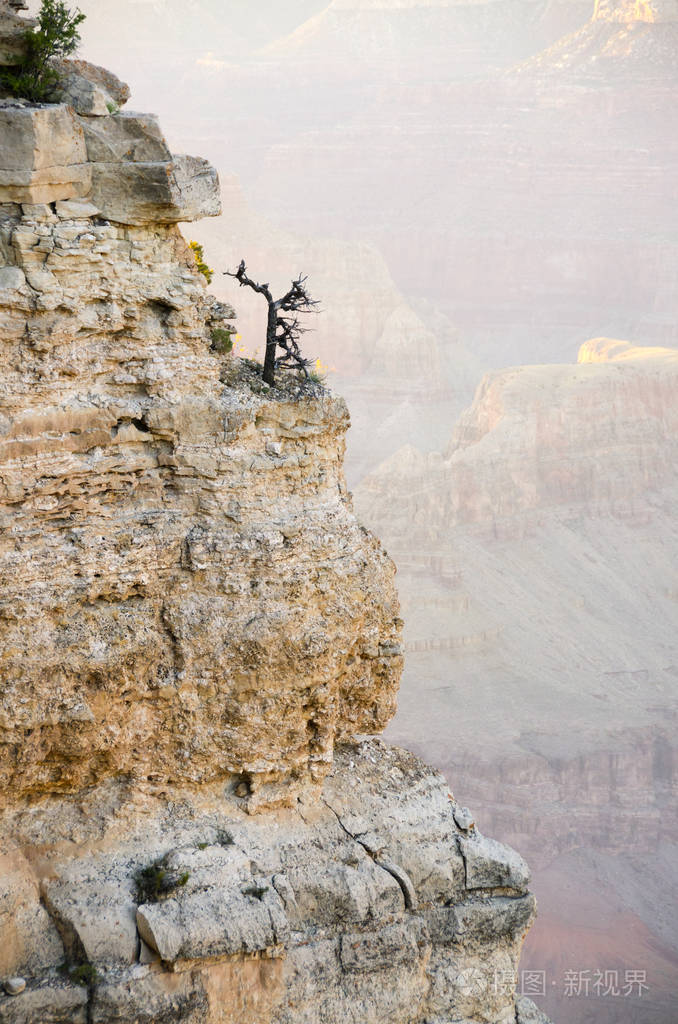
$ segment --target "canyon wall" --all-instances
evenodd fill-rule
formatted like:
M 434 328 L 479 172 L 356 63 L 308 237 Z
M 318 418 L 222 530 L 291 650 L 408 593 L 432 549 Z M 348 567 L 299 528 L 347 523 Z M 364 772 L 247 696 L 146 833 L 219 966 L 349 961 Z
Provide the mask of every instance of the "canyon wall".
M 388 730 L 391 740 L 410 743 L 454 780 L 497 831 L 530 855 L 542 914 L 526 948 L 525 966 L 545 980 L 545 1005 L 552 1015 L 615 1024 L 623 1013 L 644 1024 L 672 1021 L 678 936 L 664 905 L 676 882 L 678 796 L 675 681 L 677 672 L 675 552 L 676 548 L 678 351 L 597 337 L 581 346 L 578 364 L 510 368 L 487 375 L 443 452 L 426 454 L 409 447 L 396 454 L 356 490 L 356 504 L 366 521 L 381 532 L 398 563 L 405 629 L 406 667 L 397 717 Z M 628 999 L 597 998 L 593 989 L 567 992 L 567 972 L 587 972 L 592 983 L 596 971 L 644 971 L 648 988 Z M 487 723 L 482 747 L 473 740 L 474 722 Z
M 0 1020 L 6 1024 L 167 1021 L 224 1024 L 411 1023 L 542 1024 L 546 1019 L 529 1000 L 515 997 L 519 951 L 536 911 L 527 868 L 517 852 L 483 836 L 438 773 L 404 751 L 358 736 L 381 731 L 393 714 L 402 665 L 401 627 L 392 560 L 355 518 L 343 474 L 346 404 L 312 381 L 280 370 L 275 388 L 263 384 L 257 364 L 225 354 L 219 340 L 233 331 L 233 310 L 212 297 L 176 224 L 220 211 L 217 175 L 204 159 L 172 155 L 153 116 L 118 112 L 129 90 L 109 73 L 81 61 L 64 63 L 58 102 L 38 105 L 0 97 L 0 327 L 3 391 L 0 407 L 0 772 L 3 782 L 0 828 Z

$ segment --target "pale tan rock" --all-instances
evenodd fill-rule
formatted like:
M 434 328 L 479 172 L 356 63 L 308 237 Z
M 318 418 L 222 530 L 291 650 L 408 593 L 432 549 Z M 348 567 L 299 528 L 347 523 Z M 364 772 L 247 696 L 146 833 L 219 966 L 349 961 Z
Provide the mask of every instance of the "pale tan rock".
M 433 1020 L 516 1021 L 512 986 L 496 984 L 496 978 L 514 974 L 523 937 L 535 913 L 532 895 L 508 896 L 506 887 L 488 881 L 481 894 L 441 867 L 433 884 L 428 874 L 443 852 L 461 862 L 455 841 L 460 835 L 444 778 L 411 755 L 373 740 L 340 747 L 321 799 L 266 815 L 248 816 L 220 784 L 173 790 L 171 797 L 148 797 L 114 779 L 77 802 L 52 801 L 4 816 L 26 849 L 40 843 L 43 861 L 60 882 L 50 885 L 46 907 L 54 913 L 53 893 L 58 892 L 61 927 L 70 922 L 78 929 L 87 913 L 100 918 L 99 950 L 110 956 L 95 960 L 99 976 L 89 995 L 91 1021 L 169 1020 L 206 1024 L 343 1024 L 346 1020 L 420 1024 Z M 112 941 L 122 893 L 131 893 L 142 866 L 164 864 L 176 882 L 157 902 L 139 905 L 137 919 L 142 940 L 157 950 L 164 963 L 121 964 Z M 415 879 L 417 907 L 408 907 L 399 884 L 366 847 L 370 836 L 393 834 L 391 852 Z M 496 844 L 492 855 L 497 862 L 510 863 L 513 854 Z M 361 833 L 352 835 L 346 825 L 357 826 L 359 806 Z M 79 845 L 62 843 L 63 835 L 77 836 Z
M 77 114 L 93 117 L 108 117 L 128 100 L 130 93 L 129 87 L 110 72 L 102 68 L 82 60 L 62 60 L 54 63 L 61 78 L 55 91 L 55 98 L 60 102 L 65 103 L 72 107 Z
M 43 903 L 51 918 L 57 923 L 68 954 L 76 963 L 84 955 L 88 963 L 98 968 L 124 967 L 136 962 L 138 941 L 133 898 L 133 884 L 129 879 L 120 883 L 110 878 L 97 878 L 93 882 L 85 867 L 77 861 L 65 869 L 57 880 L 47 879 L 42 886 Z
M 0 932 L 3 940 L 0 944 L 0 977 L 24 976 L 31 977 L 56 966 L 63 961 L 64 951 L 57 929 L 40 902 L 39 879 L 20 850 L 10 848 L 0 849 Z
M 17 998 L 0 999 L 0 1024 L 46 1024 L 87 1024 L 88 991 L 84 988 L 55 983 L 25 991 Z
M 127 163 L 92 163 L 92 198 L 104 216 L 115 222 L 135 225 L 186 222 L 206 216 L 217 216 L 221 211 L 217 174 L 207 161 L 187 156 L 174 156 L 170 162 Z
M 54 213 L 50 204 L 22 204 L 22 213 L 27 219 L 39 221 L 52 222 L 54 217 Z
M 26 278 L 24 273 L 19 267 L 7 266 L 5 267 L 0 267 L 0 290 L 5 291 L 12 291 L 20 289 L 26 285 Z
M 122 162 L 145 163 L 170 162 L 172 157 L 155 115 L 125 112 L 103 120 L 89 120 L 85 119 L 81 121 L 87 148 L 88 159 L 94 163 L 117 163 Z
M 0 168 L 3 172 L 3 184 L 8 177 L 7 172 L 14 171 L 25 174 L 83 164 L 88 160 L 84 136 L 80 122 L 66 105 L 21 106 L 12 101 L 5 101 L 0 106 Z M 24 184 L 23 178 L 19 178 L 17 184 Z
M 0 106 L 0 202 L 9 203 L 41 204 L 88 194 L 91 188 L 91 170 L 87 164 L 87 157 L 83 131 L 73 111 L 64 105 L 46 106 L 24 106 L 12 101 L 1 101 Z
M 130 89 L 128 85 L 107 69 L 81 59 L 68 59 L 61 62 L 61 67 L 67 72 L 75 72 L 88 81 L 104 90 L 115 104 L 119 107 L 125 106 L 130 97 Z
M 85 200 L 72 199 L 56 202 L 55 207 L 57 216 L 62 220 L 77 219 L 88 219 L 99 215 L 101 211 L 92 203 Z
M 481 835 L 477 831 L 466 837 L 460 838 L 460 850 L 464 858 L 466 870 L 466 885 L 468 889 L 508 888 L 523 892 L 527 890 L 530 878 L 529 869 L 519 854 L 494 840 Z
M 289 938 L 289 927 L 280 898 L 272 886 L 266 885 L 261 896 L 248 895 L 246 886 L 242 893 L 239 888 L 221 889 L 214 885 L 206 892 L 183 893 L 155 905 L 147 904 L 137 910 L 136 920 L 142 939 L 166 961 L 195 960 L 270 951 L 270 955 L 281 955 L 283 945 Z M 253 887 L 250 891 L 260 892 Z
M 220 382 L 221 364 L 210 351 L 206 319 L 215 313 L 188 249 L 175 228 L 125 228 L 74 221 L 40 224 L 17 219 L 11 235 L 13 285 L 25 274 L 37 308 L 20 314 L 12 291 L 6 300 L 13 317 L 3 324 L 5 407 L 12 424 L 0 440 L 1 519 L 17 528 L 14 546 L 4 548 L 1 633 L 7 676 L 0 714 L 0 770 L 22 790 L 77 789 L 113 773 L 130 772 L 143 785 L 223 777 L 247 784 L 245 802 L 249 808 L 293 800 L 301 789 L 319 784 L 331 765 L 333 738 L 382 728 L 393 712 L 402 659 L 392 565 L 373 538 L 361 531 L 351 512 L 340 464 L 348 418 L 344 402 L 327 395 L 257 395 L 232 360 L 233 382 Z M 53 573 L 62 580 L 55 612 Z M 66 536 L 57 523 L 65 516 L 73 525 Z M 136 511 L 130 521 L 126 510 L 133 492 Z M 377 658 L 361 655 L 376 646 Z M 36 382 L 26 391 L 27 372 Z
M 79 117 L 65 104 L 33 106 L 14 101 L 0 101 L 0 203 L 19 203 L 32 206 L 79 198 L 91 203 L 108 219 L 124 224 L 176 223 L 219 214 L 221 209 L 218 176 L 206 160 L 184 155 L 171 156 L 155 119 L 151 116 L 137 115 L 95 118 Z
M 15 13 L 15 9 L 25 9 L 25 5 L 8 4 L 4 1 L 0 6 L 0 66 L 15 66 L 20 62 L 26 51 L 25 44 L 25 34 L 29 29 L 37 24 L 36 19 L 28 19 Z

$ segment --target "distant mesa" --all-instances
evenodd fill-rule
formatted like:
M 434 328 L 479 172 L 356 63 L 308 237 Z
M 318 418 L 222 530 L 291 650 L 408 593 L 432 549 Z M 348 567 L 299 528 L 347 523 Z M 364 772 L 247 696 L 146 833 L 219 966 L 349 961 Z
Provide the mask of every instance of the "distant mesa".
M 639 346 L 627 341 L 620 340 L 603 337 L 588 340 L 580 347 L 578 355 L 578 363 L 595 363 L 628 360 L 661 358 L 675 361 L 678 360 L 678 350 L 666 347 L 650 346 Z
M 626 0 L 616 3 L 611 0 L 596 0 L 593 21 L 606 21 L 622 23 L 643 22 L 669 22 L 678 20 L 678 2 L 671 0 Z
M 416 537 L 421 547 L 446 545 L 451 530 L 470 523 L 490 525 L 509 520 L 527 522 L 533 512 L 569 515 L 573 506 L 593 514 L 634 515 L 646 506 L 647 494 L 663 492 L 676 485 L 676 439 L 678 428 L 675 398 L 678 375 L 678 350 L 644 347 L 610 338 L 594 338 L 580 347 L 578 364 L 516 366 L 485 374 L 471 406 L 462 414 L 444 452 L 424 454 L 408 447 L 397 452 L 357 487 L 357 502 L 366 521 L 380 524 L 391 550 L 400 550 L 404 538 Z M 392 500 L 393 493 L 402 495 L 396 508 Z
M 520 65 L 517 70 L 521 73 L 528 73 L 561 75 L 569 72 L 602 82 L 609 82 L 610 78 L 628 77 L 658 80 L 675 79 L 677 71 L 675 55 L 678 44 L 678 0 L 624 0 L 616 3 L 612 0 L 596 0 L 592 17 L 583 27 L 559 40 L 547 49 Z

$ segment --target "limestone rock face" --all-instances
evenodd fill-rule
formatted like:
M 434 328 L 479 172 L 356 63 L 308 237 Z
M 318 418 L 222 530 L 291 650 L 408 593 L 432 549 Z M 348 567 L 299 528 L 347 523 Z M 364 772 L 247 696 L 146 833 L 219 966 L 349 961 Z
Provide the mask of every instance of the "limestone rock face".
M 38 1006 L 49 1008 L 49 1021 L 169 1021 L 211 1024 L 365 1024 L 471 1020 L 488 1024 L 546 1021 L 523 999 L 517 1018 L 512 985 L 505 982 L 515 972 L 522 939 L 535 914 L 525 866 L 514 851 L 485 839 L 473 826 L 465 832 L 455 822 L 456 803 L 441 776 L 408 753 L 369 741 L 341 747 L 319 802 L 252 818 L 220 786 L 204 787 L 198 800 L 189 790 L 174 790 L 174 801 L 144 797 L 118 780 L 63 805 L 58 818 L 49 807 L 17 809 L 10 819 L 16 843 L 29 850 L 39 841 L 42 859 L 31 866 L 8 847 L 7 857 L 24 866 L 0 877 L 0 909 L 21 890 L 25 908 L 5 942 L 3 967 L 28 978 L 27 991 L 18 999 L 0 998 L 0 1021 L 27 1022 Z M 79 976 L 53 970 L 64 953 L 89 965 L 97 980 L 86 991 L 73 984 Z M 139 878 L 159 864 L 174 881 L 156 902 L 140 887 Z M 486 866 L 481 888 L 466 877 L 471 848 Z M 27 956 L 40 934 L 40 953 Z
M 61 78 L 55 98 L 72 106 L 76 113 L 93 117 L 100 116 L 105 117 L 115 112 L 129 99 L 130 91 L 128 86 L 107 70 L 82 60 L 61 60 L 57 65 Z
M 320 781 L 329 767 L 334 736 L 382 728 L 393 711 L 401 662 L 393 564 L 353 517 L 342 474 L 343 436 L 349 422 L 344 402 L 325 393 L 253 392 L 234 361 L 224 382 L 209 343 L 209 321 L 221 312 L 208 301 L 188 248 L 174 227 L 126 228 L 89 217 L 63 219 L 47 206 L 23 213 L 7 207 L 2 224 L 8 263 L 0 282 L 4 393 L 0 418 L 0 517 L 7 542 L 2 549 L 0 774 L 21 792 L 72 791 L 120 771 L 152 784 L 231 777 L 247 784 L 246 802 L 289 800 L 301 785 Z M 78 211 L 64 202 L 60 215 Z
M 14 0 L 0 0 L 0 66 L 12 66 L 17 64 L 25 53 L 25 45 L 24 40 L 27 30 L 37 22 L 33 19 L 28 19 L 17 14 L 16 11 L 20 9 L 26 9 L 27 4 Z
M 93 163 L 92 198 L 106 217 L 119 222 L 138 225 L 154 222 L 171 223 L 194 220 L 204 216 L 217 216 L 221 210 L 216 172 L 206 160 L 178 154 L 169 161 L 138 163 L 127 160 L 116 163 Z
M 87 195 L 91 189 L 91 169 L 88 165 L 83 130 L 72 110 L 65 106 L 25 106 L 13 101 L 6 101 L 0 104 L 0 203 L 12 202 L 34 204 Z
M 15 203 L 30 205 L 48 204 L 77 198 L 94 202 L 100 215 L 117 223 L 136 225 L 190 221 L 207 216 L 217 216 L 222 210 L 217 172 L 203 159 L 170 153 L 156 119 L 150 115 L 120 114 L 119 108 L 129 97 L 129 88 L 110 72 L 84 61 L 62 61 L 59 67 L 62 77 L 56 94 L 61 103 L 34 105 L 20 99 L 0 99 L 0 204 Z

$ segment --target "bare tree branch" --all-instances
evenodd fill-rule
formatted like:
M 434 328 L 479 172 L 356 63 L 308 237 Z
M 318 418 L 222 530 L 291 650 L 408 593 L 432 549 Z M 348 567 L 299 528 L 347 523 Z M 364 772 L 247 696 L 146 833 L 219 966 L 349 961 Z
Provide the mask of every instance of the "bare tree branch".
M 258 293 L 263 294 L 269 303 L 273 302 L 268 283 L 262 284 L 255 282 L 247 275 L 245 261 L 241 260 L 237 271 L 233 272 L 228 271 L 224 272 L 226 276 L 230 276 L 238 280 L 241 287 L 245 286 L 249 287 Z
M 292 284 L 287 293 L 277 300 L 273 298 L 268 284 L 260 284 L 252 280 L 247 274 L 245 261 L 241 260 L 237 271 L 224 273 L 239 281 L 240 287 L 245 286 L 264 296 L 268 304 L 268 315 L 266 339 L 266 352 L 264 364 L 263 379 L 272 386 L 275 380 L 275 369 L 279 367 L 298 368 L 308 377 L 308 368 L 311 361 L 302 356 L 297 339 L 306 331 L 297 315 L 289 317 L 281 315 L 288 312 L 294 314 L 314 311 L 321 303 L 311 298 L 306 287 L 307 277 L 300 275 Z M 283 355 L 277 355 L 277 348 L 283 349 Z

